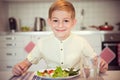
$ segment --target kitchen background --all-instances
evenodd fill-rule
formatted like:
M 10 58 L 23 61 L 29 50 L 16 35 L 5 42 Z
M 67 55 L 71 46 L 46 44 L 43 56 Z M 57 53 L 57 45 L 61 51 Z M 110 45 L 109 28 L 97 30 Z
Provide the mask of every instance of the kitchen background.
M 38 33 L 34 31 L 28 32 L 16 32 L 12 34 L 10 33 L 6 33 L 10 31 L 9 26 L 9 20 L 7 20 L 11 17 L 15 17 L 19 23 L 18 29 L 19 29 L 23 26 L 26 26 L 32 29 L 33 31 L 35 21 L 35 17 L 41 17 L 45 19 L 47 21 L 48 14 L 48 10 L 53 1 L 56 1 L 54 0 L 0 0 L 0 46 L 0 71 L 10 71 L 15 64 L 24 59 L 25 59 L 28 53 L 25 51 L 25 47 L 31 42 L 36 43 L 38 39 L 42 38 L 40 37 L 48 36 L 49 32 L 38 32 Z M 82 36 L 87 39 L 97 54 L 100 54 L 102 50 L 102 49 L 106 47 L 105 44 L 110 45 L 109 48 L 115 53 L 116 57 L 114 60 L 116 60 L 115 63 L 113 61 L 111 65 L 110 64 L 110 69 L 116 70 L 120 70 L 120 62 L 117 61 L 120 59 L 119 57 L 118 59 L 118 54 L 120 54 L 120 51 L 117 50 L 120 49 L 120 47 L 118 47 L 118 44 L 120 44 L 120 39 L 119 34 L 120 36 L 120 31 L 116 31 L 118 30 L 118 26 L 116 26 L 116 23 L 120 22 L 120 0 L 68 0 L 72 2 L 75 7 L 76 11 L 76 15 L 77 21 L 76 27 L 74 29 L 76 34 Z M 104 25 L 105 22 L 109 22 L 107 23 L 114 26 L 114 31 L 98 31 L 94 28 L 90 28 L 89 26 L 96 25 L 94 26 Z M 34 67 L 30 69 L 32 70 L 37 70 L 40 68 L 44 68 L 44 61 L 41 61 L 40 65 L 41 66 L 37 65 Z M 80 31 L 82 26 L 84 26 L 88 29 L 81 31 Z M 48 24 L 46 27 L 46 30 L 50 30 Z M 84 17 L 82 14 L 82 11 L 84 13 Z M 20 31 L 22 30 L 17 30 Z
M 34 27 L 35 17 L 41 17 L 47 20 L 48 14 L 47 15 L 49 7 L 54 0 L 21 0 L 1 0 L 0 3 L 0 31 L 8 31 L 9 27 L 8 22 L 8 18 L 10 17 L 14 17 L 18 20 L 19 24 L 19 29 L 22 26 L 27 26 L 33 29 Z M 75 7 L 76 11 L 77 24 L 74 30 L 78 30 L 82 29 L 79 27 L 82 26 L 81 21 L 83 18 L 81 16 L 82 9 L 84 9 L 84 20 L 83 24 L 87 29 L 92 29 L 88 26 L 94 25 L 99 26 L 99 25 L 103 25 L 106 21 L 107 22 L 115 27 L 114 30 L 116 30 L 119 28 L 116 25 L 116 23 L 120 22 L 120 5 L 120 0 L 68 0 L 72 2 Z M 46 30 L 50 30 L 47 24 Z M 93 28 L 92 28 L 93 31 L 95 29 Z

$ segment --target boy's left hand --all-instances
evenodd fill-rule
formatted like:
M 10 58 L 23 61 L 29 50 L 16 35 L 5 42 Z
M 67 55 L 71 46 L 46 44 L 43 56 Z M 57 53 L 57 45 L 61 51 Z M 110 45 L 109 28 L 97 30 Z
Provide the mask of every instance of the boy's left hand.
M 99 70 L 101 73 L 105 73 L 108 69 L 108 64 L 105 60 L 101 58 L 96 56 L 95 58 L 94 56 L 93 62 L 95 65 L 99 65 Z M 100 62 L 99 63 L 99 61 L 100 61 Z
M 105 60 L 101 58 L 100 63 L 100 71 L 101 73 L 105 73 L 108 69 L 108 64 Z

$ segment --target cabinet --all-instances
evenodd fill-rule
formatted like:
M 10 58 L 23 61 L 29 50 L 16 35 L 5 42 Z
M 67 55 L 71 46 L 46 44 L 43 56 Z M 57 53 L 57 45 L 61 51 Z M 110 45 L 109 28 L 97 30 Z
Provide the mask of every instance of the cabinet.
M 0 67 L 0 71 L 10 71 L 16 63 L 17 63 L 25 59 L 28 53 L 25 51 L 25 47 L 29 44 L 29 42 L 33 41 L 31 42 L 36 43 L 38 39 L 42 38 L 43 37 L 48 35 L 50 33 L 45 33 L 43 32 L 35 34 L 32 34 L 35 32 L 30 32 L 30 33 L 28 32 L 27 34 L 23 32 L 17 32 L 19 33 L 8 34 L 6 33 L 0 34 L 0 46 L 1 44 L 0 49 L 0 65 L 1 63 Z M 31 71 L 35 70 L 33 71 L 40 69 L 38 68 L 43 68 L 45 67 L 45 63 L 44 60 L 41 60 L 39 64 L 38 62 L 38 64 L 31 67 L 30 69 Z
M 0 49 L 0 65 L 1 63 L 0 67 L 0 71 L 5 70 L 11 70 L 13 66 L 14 65 L 18 62 L 24 59 L 25 59 L 25 57 L 27 54 L 24 49 L 24 48 L 28 43 L 31 39 L 31 36 L 27 36 L 27 37 L 23 35 L 1 35 L 0 38 L 0 46 L 1 44 Z

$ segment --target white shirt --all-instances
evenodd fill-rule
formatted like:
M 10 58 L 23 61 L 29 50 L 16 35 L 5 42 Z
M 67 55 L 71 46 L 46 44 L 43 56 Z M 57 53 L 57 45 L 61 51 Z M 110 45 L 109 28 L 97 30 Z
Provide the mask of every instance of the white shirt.
M 46 62 L 48 67 L 51 68 L 53 68 L 57 66 L 60 66 L 68 68 L 73 67 L 80 68 L 82 64 L 82 56 L 86 56 L 87 57 L 92 58 L 96 56 L 96 54 L 88 43 L 85 39 L 79 36 L 72 34 L 68 37 L 68 38 L 62 41 L 58 40 L 54 35 L 51 35 L 47 37 L 43 38 L 41 38 L 33 49 L 29 54 L 27 58 L 30 62 L 34 64 L 39 62 L 39 60 L 43 58 Z

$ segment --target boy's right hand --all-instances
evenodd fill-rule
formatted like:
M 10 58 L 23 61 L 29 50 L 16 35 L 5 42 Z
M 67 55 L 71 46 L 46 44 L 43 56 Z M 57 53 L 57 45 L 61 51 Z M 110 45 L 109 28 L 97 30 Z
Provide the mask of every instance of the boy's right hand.
M 32 65 L 27 59 L 15 65 L 12 70 L 13 75 L 18 76 L 19 76 L 28 70 L 28 68 Z

